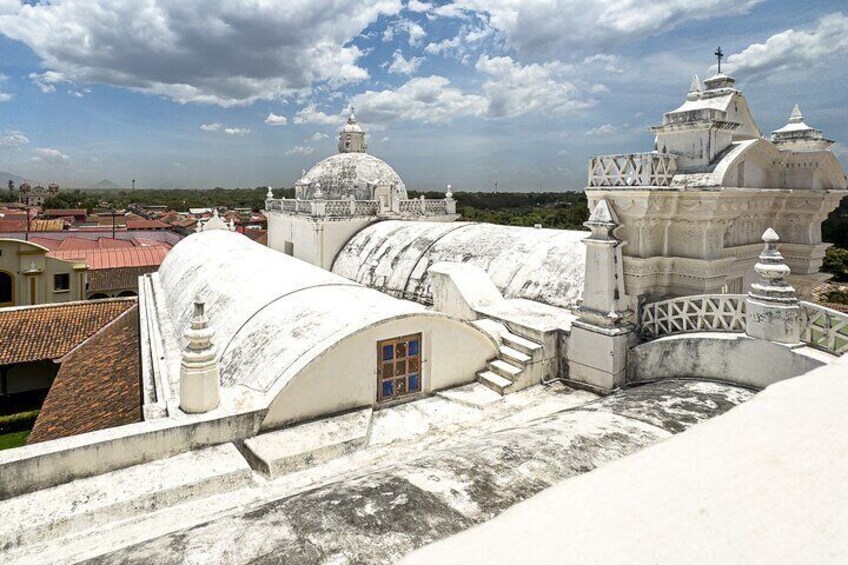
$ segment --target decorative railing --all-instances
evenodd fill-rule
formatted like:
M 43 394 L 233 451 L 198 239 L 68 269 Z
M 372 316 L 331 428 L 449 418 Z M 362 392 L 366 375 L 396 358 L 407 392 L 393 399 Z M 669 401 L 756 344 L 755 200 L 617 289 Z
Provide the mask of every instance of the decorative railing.
M 640 319 L 641 335 L 647 339 L 655 339 L 663 336 L 691 332 L 744 332 L 746 327 L 745 314 L 746 295 L 736 294 L 722 294 L 718 295 L 697 295 L 675 298 L 642 305 Z
M 653 186 L 659 187 L 670 186 L 673 177 L 677 169 L 677 155 L 655 152 L 618 155 L 595 156 L 591 159 L 589 167 L 588 186 L 593 187 L 620 187 Z
M 378 200 L 355 200 L 351 199 L 331 200 L 266 199 L 266 210 L 295 214 L 310 215 L 316 217 L 341 217 L 366 215 L 371 216 L 376 215 L 382 211 Z M 456 213 L 456 201 L 452 199 L 410 199 L 397 201 L 397 213 L 405 215 L 443 215 Z M 388 215 L 392 214 L 392 210 L 383 210 Z
M 803 301 L 800 303 L 802 326 L 801 340 L 813 347 L 824 350 L 835 355 L 841 355 L 848 350 L 848 315 L 832 309 L 813 303 Z

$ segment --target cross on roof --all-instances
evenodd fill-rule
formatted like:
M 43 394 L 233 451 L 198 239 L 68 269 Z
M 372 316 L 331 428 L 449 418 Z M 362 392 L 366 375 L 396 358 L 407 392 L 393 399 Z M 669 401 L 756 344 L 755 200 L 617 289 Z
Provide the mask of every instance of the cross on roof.
M 724 58 L 724 54 L 722 51 L 720 46 L 719 46 L 714 54 L 717 58 L 718 63 L 718 67 L 717 74 L 721 74 L 721 63 L 723 56 Z

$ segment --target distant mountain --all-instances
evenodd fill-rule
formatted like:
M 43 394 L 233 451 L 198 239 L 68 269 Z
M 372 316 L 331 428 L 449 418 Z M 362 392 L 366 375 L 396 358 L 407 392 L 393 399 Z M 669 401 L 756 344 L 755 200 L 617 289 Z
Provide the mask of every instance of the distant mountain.
M 107 179 L 103 179 L 89 188 L 98 189 L 121 189 L 122 187 L 111 181 Z
M 25 178 L 11 173 L 4 172 L 0 172 L 0 190 L 6 190 L 9 180 L 12 180 L 15 184 L 16 188 L 17 187 L 26 180 Z

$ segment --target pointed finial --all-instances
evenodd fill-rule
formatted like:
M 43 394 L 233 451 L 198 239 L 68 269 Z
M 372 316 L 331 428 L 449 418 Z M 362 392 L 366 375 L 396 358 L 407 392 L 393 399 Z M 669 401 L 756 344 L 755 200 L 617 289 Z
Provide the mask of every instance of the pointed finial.
M 316 181 L 315 184 L 315 191 L 313 195 L 314 200 L 315 199 L 323 199 L 324 196 L 322 191 L 321 190 L 321 183 Z
M 217 208 L 214 208 L 213 211 L 213 216 L 214 218 L 218 218 L 219 216 L 219 212 Z
M 354 111 L 355 109 L 353 105 L 351 105 L 350 108 L 350 114 L 348 119 L 348 123 L 350 124 L 354 124 L 356 123 L 356 119 Z
M 687 100 L 697 100 L 700 96 L 703 90 L 701 82 L 699 76 L 695 74 L 690 84 L 689 89 L 687 96 Z
M 447 184 L 446 189 L 445 197 L 449 199 L 453 198 L 452 188 L 452 184 Z
M 798 104 L 795 104 L 789 118 L 789 123 L 799 123 L 803 122 L 803 116 Z
M 266 199 L 273 199 L 273 194 L 271 186 L 268 186 L 267 188 Z

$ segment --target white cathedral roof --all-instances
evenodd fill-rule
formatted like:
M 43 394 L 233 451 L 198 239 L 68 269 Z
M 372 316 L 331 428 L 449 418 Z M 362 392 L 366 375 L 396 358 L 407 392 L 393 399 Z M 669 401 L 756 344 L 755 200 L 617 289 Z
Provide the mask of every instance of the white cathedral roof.
M 567 308 L 575 305 L 582 294 L 585 258 L 585 247 L 581 242 L 588 232 L 494 225 L 483 223 L 456 222 L 452 223 L 392 220 L 372 224 L 356 234 L 337 255 L 332 272 L 394 296 L 426 303 L 433 302 L 427 268 L 440 261 L 473 264 L 485 270 L 506 298 L 522 298 Z
M 167 302 L 166 306 L 176 335 L 181 335 L 189 323 L 195 298 L 203 299 L 214 335 L 213 342 L 220 359 L 221 381 L 224 386 L 241 385 L 260 392 L 281 388 L 312 360 L 343 338 L 380 321 L 423 312 L 421 306 L 390 297 L 252 241 L 243 235 L 225 230 L 213 230 L 192 235 L 177 244 L 162 263 L 158 273 Z

